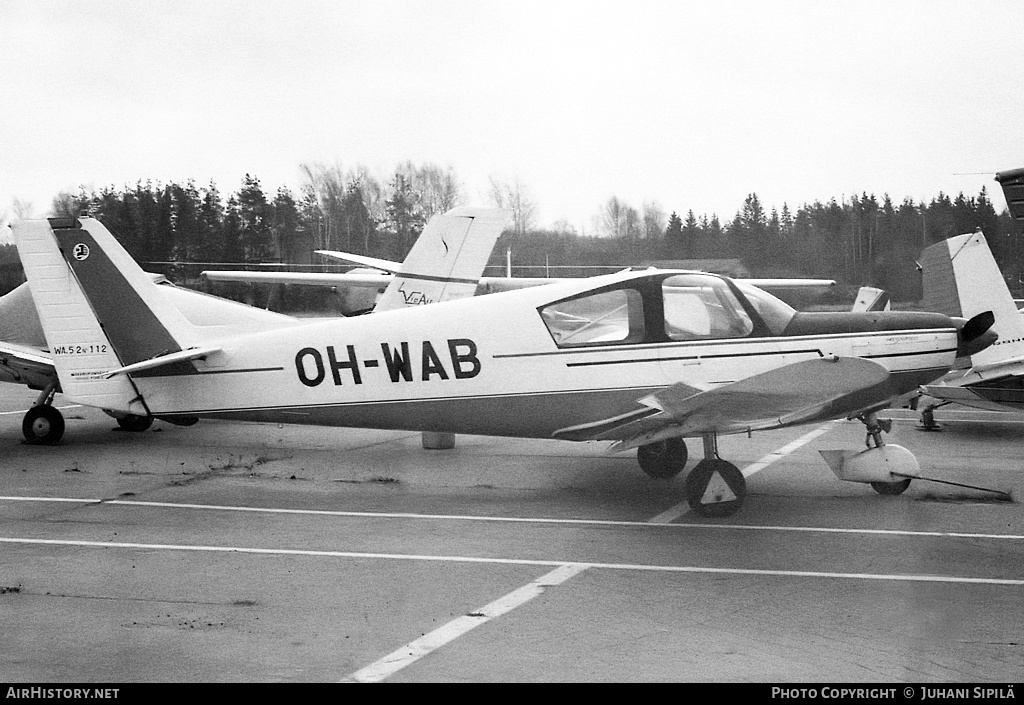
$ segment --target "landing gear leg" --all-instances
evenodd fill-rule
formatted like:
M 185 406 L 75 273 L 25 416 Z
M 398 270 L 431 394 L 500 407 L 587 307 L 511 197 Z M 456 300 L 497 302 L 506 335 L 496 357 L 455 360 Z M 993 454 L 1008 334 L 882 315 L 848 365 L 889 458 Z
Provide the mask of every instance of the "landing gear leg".
M 936 422 L 934 418 L 934 411 L 941 406 L 945 405 L 945 403 L 933 404 L 925 405 L 921 411 L 920 419 L 916 427 L 918 430 L 935 432 L 943 430 L 941 425 Z
M 23 419 L 22 430 L 27 443 L 40 445 L 47 444 L 55 444 L 62 438 L 65 428 L 65 423 L 63 417 L 59 411 L 52 407 L 52 401 L 55 394 L 58 382 L 54 380 L 39 395 L 34 406 L 27 411 Z
M 892 425 L 892 420 L 886 419 L 878 419 L 876 412 L 870 412 L 858 418 L 867 426 L 867 436 L 865 443 L 868 448 L 880 448 L 885 445 L 882 434 L 890 432 Z M 909 487 L 911 480 L 908 478 L 903 480 L 891 482 L 870 482 L 871 487 L 879 494 L 893 496 L 901 494 Z
M 709 433 L 703 435 L 704 457 L 690 473 L 686 481 L 687 498 L 690 506 L 698 515 L 709 517 L 723 517 L 732 515 L 742 506 L 746 493 L 746 483 L 742 473 L 736 466 L 718 457 L 716 433 Z

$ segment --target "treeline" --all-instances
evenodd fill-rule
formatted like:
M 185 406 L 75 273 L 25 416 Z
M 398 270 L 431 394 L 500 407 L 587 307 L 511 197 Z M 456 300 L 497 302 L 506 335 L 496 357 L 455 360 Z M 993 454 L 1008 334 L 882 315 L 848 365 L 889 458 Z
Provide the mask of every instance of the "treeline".
M 610 238 L 581 238 L 572 233 L 536 231 L 521 235 L 507 233 L 501 237 L 493 263 L 510 248 L 518 265 L 532 265 L 531 275 L 538 276 L 541 268 L 555 266 L 633 265 L 652 260 L 679 259 L 741 259 L 754 276 L 831 278 L 843 283 L 883 287 L 897 300 L 917 300 L 921 295 L 917 261 L 924 247 L 959 234 L 982 230 L 1012 289 L 1019 288 L 1024 257 L 1008 211 L 997 212 L 984 187 L 977 197 L 939 195 L 926 204 L 905 199 L 897 205 L 886 195 L 880 202 L 873 194 L 801 206 L 794 213 L 785 204 L 781 211 L 765 209 L 756 194 L 750 194 L 732 220 L 723 224 L 716 216 L 698 216 L 690 209 L 684 218 L 674 211 L 657 237 L 651 237 L 652 207 L 646 203 L 643 215 L 614 216 L 624 211 L 621 202 L 610 200 L 598 225 L 609 232 L 618 226 L 624 234 Z
M 756 194 L 750 194 L 730 221 L 676 210 L 668 216 L 655 204 L 646 203 L 641 214 L 612 197 L 595 220 L 595 229 L 606 237 L 581 236 L 564 223 L 552 230 L 537 229 L 532 221 L 535 205 L 521 183 L 491 180 L 490 204 L 513 209 L 513 221 L 492 254 L 491 267 L 503 269 L 508 249 L 516 267 L 531 266 L 523 275 L 565 274 L 564 267 L 605 267 L 637 265 L 655 259 L 740 259 L 755 276 L 800 276 L 836 279 L 849 284 L 870 284 L 887 289 L 895 299 L 919 299 L 920 285 L 916 262 L 923 247 L 952 236 L 981 229 L 1012 288 L 1020 279 L 1023 257 L 1007 211 L 997 212 L 984 187 L 976 197 L 939 195 L 926 204 L 869 195 L 800 206 L 766 209 Z M 313 249 L 336 249 L 401 261 L 430 217 L 465 203 L 462 187 L 451 168 L 404 163 L 384 182 L 365 171 L 304 164 L 302 188 L 297 196 L 283 186 L 270 196 L 255 176 L 246 175 L 239 190 L 224 197 L 215 185 L 139 183 L 132 187 L 65 194 L 54 201 L 54 215 L 88 215 L 100 219 L 138 261 L 145 263 L 311 263 Z
M 299 195 L 282 186 L 272 195 L 266 192 L 257 177 L 246 174 L 239 191 L 223 196 L 215 183 L 199 188 L 192 180 L 185 184 L 144 182 L 122 189 L 80 190 L 78 194 L 61 194 L 53 203 L 52 214 L 94 217 L 102 221 L 138 261 L 189 263 L 293 262 L 310 249 L 339 249 L 381 257 L 402 258 L 430 216 L 461 204 L 463 195 L 452 172 L 430 165 L 418 167 L 408 163 L 396 169 L 393 179 L 384 186 L 363 171 L 344 172 L 338 167 L 303 165 L 304 183 Z

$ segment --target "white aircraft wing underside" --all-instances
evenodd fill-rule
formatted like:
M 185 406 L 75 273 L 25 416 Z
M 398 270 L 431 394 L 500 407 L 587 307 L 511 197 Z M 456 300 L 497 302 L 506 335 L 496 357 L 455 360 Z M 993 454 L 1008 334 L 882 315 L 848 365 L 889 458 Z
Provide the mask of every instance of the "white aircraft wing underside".
M 616 440 L 613 450 L 623 450 L 675 436 L 694 436 L 709 432 L 730 433 L 779 427 L 804 422 L 815 417 L 837 400 L 886 381 L 889 374 L 885 367 L 872 361 L 858 358 L 835 358 L 799 362 L 736 382 L 704 391 L 679 383 L 638 400 L 641 408 L 614 418 L 560 430 L 554 436 L 569 440 Z
M 10 343 L 0 342 L 0 381 L 22 384 L 26 384 L 31 387 L 41 389 L 47 386 L 57 375 L 50 355 L 44 349 Z

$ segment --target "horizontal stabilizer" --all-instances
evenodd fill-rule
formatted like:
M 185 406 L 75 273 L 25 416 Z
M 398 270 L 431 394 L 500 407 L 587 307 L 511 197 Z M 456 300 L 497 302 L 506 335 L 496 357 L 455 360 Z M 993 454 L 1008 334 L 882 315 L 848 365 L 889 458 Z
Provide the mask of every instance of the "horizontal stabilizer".
M 194 348 L 164 355 L 108 371 L 104 376 L 110 378 L 119 374 L 130 374 L 145 370 L 149 370 L 177 363 L 199 359 L 204 359 L 214 353 L 222 351 L 220 347 L 208 347 L 204 348 Z
M 388 260 L 338 251 L 328 250 L 316 250 L 316 253 L 332 258 L 354 263 L 386 272 L 395 273 L 401 269 L 402 264 Z

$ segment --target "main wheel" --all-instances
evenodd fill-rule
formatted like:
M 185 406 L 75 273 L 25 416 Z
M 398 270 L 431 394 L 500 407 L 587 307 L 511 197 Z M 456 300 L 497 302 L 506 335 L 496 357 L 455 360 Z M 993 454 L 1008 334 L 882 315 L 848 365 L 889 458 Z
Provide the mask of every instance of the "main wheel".
M 735 465 L 717 458 L 701 460 L 686 479 L 687 500 L 692 510 L 704 517 L 725 517 L 733 514 L 742 506 L 746 493 L 746 483 L 742 473 Z
M 120 428 L 126 431 L 135 432 L 142 432 L 148 429 L 152 425 L 153 419 L 151 416 L 131 415 L 117 417 L 116 420 Z
M 683 438 L 671 438 L 667 440 L 640 446 L 637 450 L 637 458 L 640 466 L 644 473 L 653 478 L 660 479 L 669 479 L 679 474 L 685 466 L 688 458 L 688 451 Z
M 23 434 L 27 442 L 33 444 L 55 444 L 62 438 L 65 428 L 65 424 L 62 414 L 56 409 L 46 404 L 40 404 L 29 409 L 24 416 L 22 426 Z
M 893 482 L 870 482 L 871 486 L 878 494 L 889 496 L 894 496 L 902 494 L 910 485 L 911 479 L 908 478 L 901 481 Z

